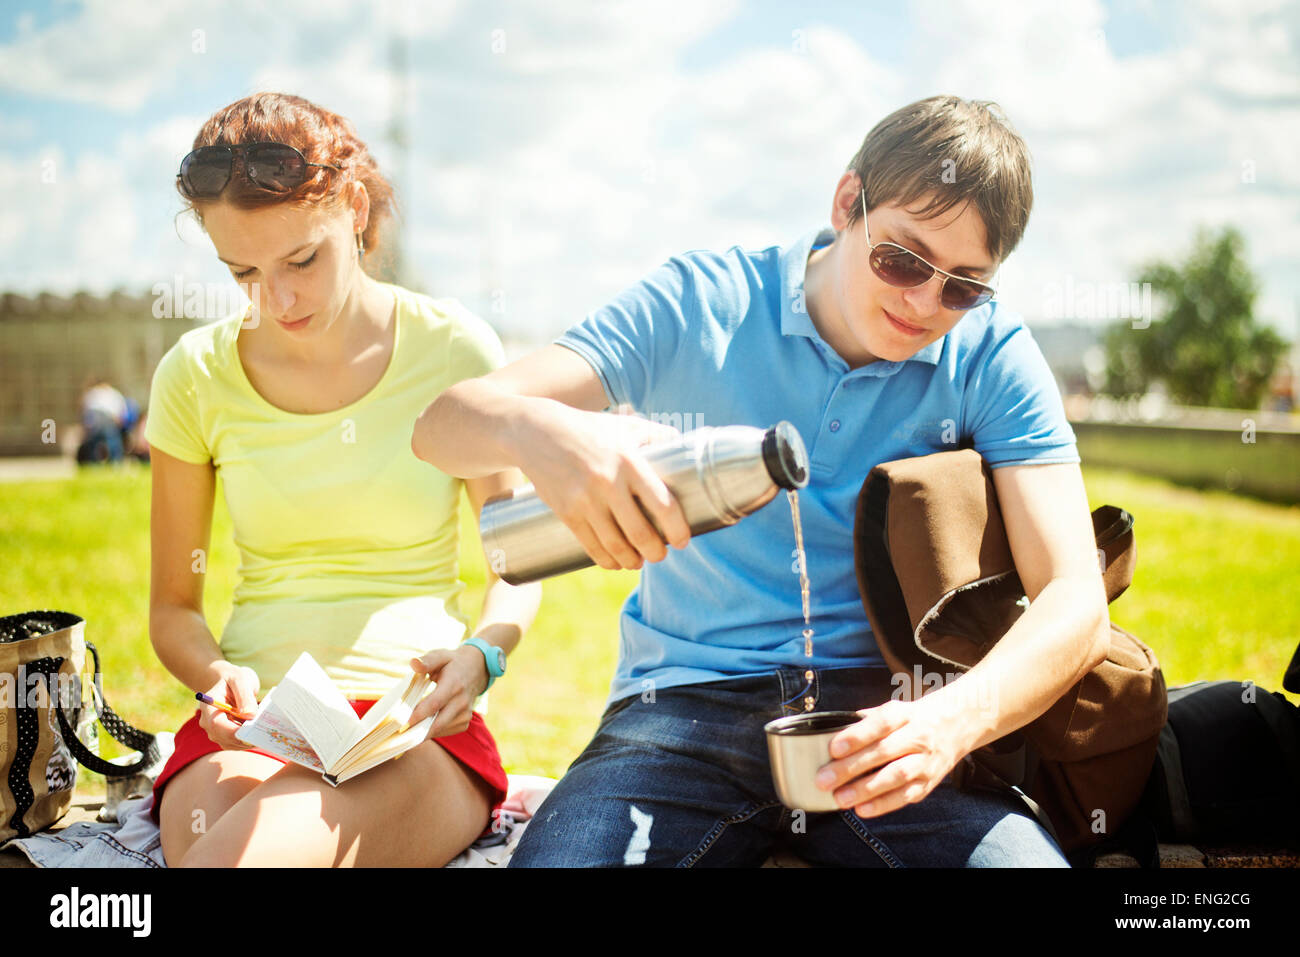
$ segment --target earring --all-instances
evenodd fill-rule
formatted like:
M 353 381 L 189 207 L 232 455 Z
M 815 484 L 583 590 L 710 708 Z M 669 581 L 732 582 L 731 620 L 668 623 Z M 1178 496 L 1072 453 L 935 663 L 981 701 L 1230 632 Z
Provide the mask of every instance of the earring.
M 364 259 L 365 249 L 361 231 L 357 233 L 357 246 L 359 259 Z

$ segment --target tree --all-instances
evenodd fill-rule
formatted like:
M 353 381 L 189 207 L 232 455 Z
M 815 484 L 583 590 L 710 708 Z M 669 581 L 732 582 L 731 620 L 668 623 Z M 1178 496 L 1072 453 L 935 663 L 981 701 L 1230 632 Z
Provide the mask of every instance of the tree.
M 1128 320 L 1109 327 L 1103 338 L 1106 356 L 1105 394 L 1123 397 L 1142 395 L 1154 381 L 1163 381 L 1171 398 L 1181 404 L 1257 409 L 1288 344 L 1274 330 L 1257 322 L 1253 312 L 1259 284 L 1244 258 L 1244 239 L 1238 230 L 1228 226 L 1216 235 L 1199 229 L 1192 252 L 1181 266 L 1155 261 L 1144 268 L 1137 282 L 1151 284 L 1154 302 L 1159 302 L 1161 315 L 1144 328 Z

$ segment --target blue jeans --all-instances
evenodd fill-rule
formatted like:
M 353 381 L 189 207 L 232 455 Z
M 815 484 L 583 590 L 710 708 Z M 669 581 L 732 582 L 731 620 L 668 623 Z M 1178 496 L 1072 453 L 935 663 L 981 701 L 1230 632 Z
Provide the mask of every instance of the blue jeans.
M 958 790 L 946 780 L 922 800 L 884 815 L 862 820 L 850 810 L 825 813 L 792 812 L 779 803 L 772 785 L 763 724 L 775 718 L 804 711 L 803 698 L 811 693 L 817 710 L 856 710 L 884 703 L 891 697 L 890 672 L 884 668 L 849 668 L 815 671 L 810 689 L 802 668 L 784 668 L 772 674 L 676 687 L 624 698 L 608 707 L 595 736 L 532 818 L 509 866 L 757 866 L 780 849 L 816 866 L 928 867 L 1069 867 L 1058 846 L 1013 793 Z

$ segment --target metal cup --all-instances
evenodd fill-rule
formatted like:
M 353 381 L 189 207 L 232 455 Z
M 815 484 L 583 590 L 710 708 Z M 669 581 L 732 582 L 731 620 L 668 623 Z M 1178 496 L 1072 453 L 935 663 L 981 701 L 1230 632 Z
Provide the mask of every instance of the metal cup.
M 811 812 L 839 811 L 832 791 L 822 790 L 815 785 L 815 777 L 820 768 L 831 761 L 830 740 L 844 728 L 860 721 L 862 716 L 850 711 L 807 712 L 774 720 L 765 725 L 772 777 L 777 796 L 787 808 Z
M 106 799 L 98 812 L 97 819 L 102 822 L 117 822 L 119 806 L 127 800 L 148 796 L 157 778 L 175 749 L 174 732 L 159 732 L 156 736 L 159 752 L 158 760 L 141 772 L 128 776 L 106 776 Z M 125 767 L 133 765 L 141 759 L 141 752 L 135 751 L 121 757 L 109 759 L 110 763 Z

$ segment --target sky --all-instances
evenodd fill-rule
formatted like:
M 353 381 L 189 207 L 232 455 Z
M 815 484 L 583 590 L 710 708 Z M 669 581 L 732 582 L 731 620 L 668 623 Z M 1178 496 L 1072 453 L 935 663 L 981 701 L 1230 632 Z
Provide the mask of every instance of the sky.
M 0 291 L 149 291 L 164 283 L 234 283 L 203 232 L 181 209 L 174 173 L 207 116 L 236 99 L 264 89 L 298 94 L 349 118 L 397 187 L 410 283 L 431 295 L 458 298 L 510 338 L 544 342 L 674 255 L 686 250 L 787 245 L 828 221 L 834 186 L 869 129 L 897 107 L 938 92 L 999 103 L 1028 145 L 1033 158 L 1035 201 L 1027 232 L 995 282 L 1000 300 L 1030 320 L 1108 321 L 1080 291 L 1133 281 L 1146 261 L 1186 256 L 1198 227 L 1237 226 L 1261 285 L 1256 314 L 1293 340 L 1300 332 L 1300 3 L 1270 0 L 1011 3 L 991 0 L 864 3 L 686 0 L 588 2 L 203 0 L 0 0 Z

